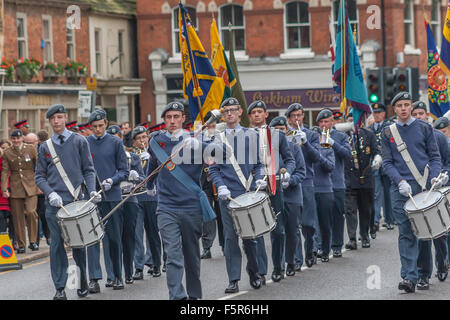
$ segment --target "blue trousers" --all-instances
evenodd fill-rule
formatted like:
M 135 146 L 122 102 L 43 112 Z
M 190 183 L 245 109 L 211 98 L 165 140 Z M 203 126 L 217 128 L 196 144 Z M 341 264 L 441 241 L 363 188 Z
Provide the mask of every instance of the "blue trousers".
M 332 239 L 331 248 L 334 250 L 341 250 L 343 246 L 344 242 L 344 230 L 345 218 L 344 214 L 345 196 L 346 189 L 333 189 L 334 197 L 334 204 L 332 212 Z
M 200 240 L 202 233 L 202 212 L 188 212 L 182 211 L 176 212 L 156 211 L 158 225 L 161 235 L 167 257 L 166 268 L 167 284 L 169 292 L 169 298 L 172 300 L 184 299 L 188 296 L 192 298 L 202 299 L 202 294 L 200 278 Z M 184 270 L 186 273 L 186 291 L 182 283 Z
M 270 233 L 271 242 L 272 248 L 272 262 L 275 270 L 281 271 L 282 266 L 281 265 L 284 246 L 285 236 L 285 220 L 284 199 L 280 184 L 277 180 L 277 191 L 275 195 L 270 197 L 271 204 L 275 213 L 277 216 L 277 222 L 276 226 Z
M 229 200 L 219 200 L 219 202 L 224 230 L 224 242 L 225 248 L 224 248 L 227 272 L 229 281 L 239 281 L 241 277 L 242 259 L 241 251 L 239 245 L 239 239 L 233 226 L 233 221 L 230 213 L 228 207 Z M 253 273 L 258 273 L 257 248 L 257 240 L 253 239 L 242 239 L 244 250 L 247 257 L 247 270 Z
M 296 263 L 295 258 L 296 250 L 297 252 L 298 238 L 297 233 L 299 229 L 299 223 L 301 212 L 301 206 L 297 204 L 285 202 L 284 207 L 284 217 L 285 239 L 282 252 L 285 256 L 285 260 L 287 264 L 292 264 L 292 265 Z M 284 261 L 281 268 L 284 269 Z M 301 247 L 301 239 L 299 244 Z
M 161 266 L 161 242 L 156 215 L 157 201 L 144 201 L 139 203 L 143 211 L 144 223 L 144 227 L 148 241 L 149 246 L 151 253 L 153 265 L 159 267 Z
M 315 193 L 315 195 L 317 206 L 318 219 L 321 236 L 321 248 L 325 256 L 329 254 L 331 247 L 331 232 L 332 214 L 334 203 L 334 195 L 331 191 L 330 193 Z
M 151 251 L 150 250 L 149 238 L 147 235 L 145 241 L 146 245 L 144 247 L 144 213 L 139 205 L 139 211 L 137 215 L 136 223 L 135 238 L 135 252 L 134 259 L 135 269 L 139 270 L 143 270 L 145 265 L 149 266 L 153 264 L 152 259 Z
M 394 219 L 392 211 L 391 200 L 391 196 L 390 191 L 391 181 L 389 177 L 383 174 L 374 174 L 375 182 L 375 195 L 374 199 L 375 219 L 375 223 L 378 223 L 381 217 L 381 207 L 383 207 L 383 211 L 385 223 L 392 224 L 394 223 Z
M 296 231 L 297 241 L 296 251 L 295 256 L 295 263 L 301 265 L 299 266 L 303 265 L 304 258 L 303 257 L 303 248 L 301 232 L 300 231 L 302 227 L 301 228 L 302 214 L 303 210 L 303 206 L 300 206 L 300 213 L 298 219 L 298 226 L 299 226 Z
M 123 205 L 105 221 L 105 235 L 103 239 L 103 251 L 105 262 L 105 266 L 107 269 L 107 276 L 113 276 L 121 279 L 122 271 L 122 237 L 124 214 Z M 88 258 L 89 279 L 92 280 L 96 279 L 97 280 L 102 279 L 102 273 L 100 261 L 100 246 L 98 243 L 87 248 Z M 119 202 L 108 202 L 104 201 L 97 204 L 99 210 L 102 217 L 106 216 Z M 108 256 L 111 260 L 112 268 L 112 274 L 109 265 Z M 114 280 L 113 277 L 107 280 Z M 110 274 L 108 274 L 108 269 L 110 269 Z
M 267 275 L 268 265 L 268 259 L 265 247 L 265 241 L 263 236 L 262 236 L 255 239 L 257 243 L 256 247 L 257 253 L 258 273 L 258 274 L 263 276 Z
M 316 202 L 314 194 L 314 187 L 302 186 L 303 198 L 303 209 L 301 219 L 302 231 L 304 239 L 305 255 L 307 259 L 312 257 L 313 253 L 313 239 L 315 231 L 315 225 L 317 222 L 317 211 Z
M 436 239 L 425 241 L 419 240 L 418 271 L 419 278 L 428 279 L 431 277 L 433 269 L 432 250 L 431 246 L 433 241 L 435 248 L 435 253 L 436 263 L 438 271 L 442 272 L 446 272 L 447 240 L 447 236 L 445 235 L 441 237 Z
M 65 288 L 68 277 L 68 261 L 63 239 L 61 234 L 61 230 L 57 222 L 56 214 L 59 209 L 60 208 L 52 207 L 47 200 L 45 203 L 46 210 L 45 211 L 45 216 L 50 232 L 51 241 L 50 244 L 50 265 L 51 275 L 55 289 L 61 289 Z M 86 281 L 86 248 L 72 248 L 72 254 L 76 264 L 80 269 L 80 281 Z M 64 203 L 65 206 L 67 203 Z

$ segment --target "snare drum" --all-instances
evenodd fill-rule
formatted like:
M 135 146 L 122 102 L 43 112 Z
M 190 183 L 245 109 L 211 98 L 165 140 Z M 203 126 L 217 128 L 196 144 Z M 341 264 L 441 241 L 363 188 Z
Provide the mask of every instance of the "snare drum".
M 120 187 L 122 192 L 122 196 L 123 198 L 129 195 L 132 191 L 137 185 L 136 183 L 129 181 L 121 181 L 120 183 Z M 133 194 L 135 195 L 139 195 L 143 194 L 147 192 L 147 188 L 144 186 L 143 186 L 136 190 L 137 191 Z
M 62 236 L 66 245 L 72 248 L 83 248 L 94 244 L 102 240 L 104 233 L 104 227 L 102 223 L 94 229 L 94 231 L 90 232 L 100 220 L 99 212 L 97 206 L 92 203 L 85 204 L 88 202 L 83 200 L 70 203 L 65 206 L 65 209 L 59 209 L 56 216 L 57 220 L 62 232 Z
M 246 193 L 239 196 L 234 199 L 236 202 L 231 201 L 228 206 L 231 212 L 234 227 L 237 235 L 243 239 L 254 239 L 273 230 L 276 225 L 276 216 L 272 208 L 269 197 L 265 192 L 260 191 L 256 193 L 252 192 Z M 240 207 L 237 203 L 241 205 Z
M 443 187 L 438 190 L 442 193 L 449 203 L 450 203 L 450 187 L 446 186 L 447 187 Z
M 446 197 L 439 191 L 432 191 L 425 202 L 424 200 L 429 191 L 425 191 L 418 194 L 413 197 L 413 198 L 418 207 L 415 206 L 414 202 L 410 199 L 405 203 L 404 208 L 409 218 L 414 233 L 418 239 L 429 240 L 438 238 L 446 234 L 450 227 L 450 215 L 448 209 L 448 202 Z

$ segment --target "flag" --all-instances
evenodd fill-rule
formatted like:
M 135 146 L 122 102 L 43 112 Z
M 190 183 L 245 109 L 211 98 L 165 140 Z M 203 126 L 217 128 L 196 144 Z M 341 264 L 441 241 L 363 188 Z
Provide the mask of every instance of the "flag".
M 444 24 L 442 40 L 441 50 L 439 64 L 444 72 L 448 75 L 450 76 L 450 0 L 449 0 L 448 5 L 445 24 Z
M 180 28 L 179 39 L 182 60 L 183 82 L 183 93 L 185 98 L 189 100 L 189 107 L 191 118 L 193 122 L 203 122 L 203 119 L 207 112 L 219 108 L 223 98 L 225 84 L 223 80 L 217 76 L 192 24 L 188 13 L 180 2 L 179 5 L 179 24 Z
M 425 26 L 427 34 L 427 57 L 428 61 L 427 68 L 428 90 L 428 96 L 430 112 L 435 119 L 444 115 L 450 108 L 447 89 L 448 87 L 446 76 L 439 63 L 439 54 L 437 50 L 431 28 L 426 18 L 425 19 Z
M 225 51 L 221 43 L 217 26 L 216 21 L 214 18 L 211 25 L 210 37 L 211 39 L 211 62 L 214 70 L 215 70 L 217 77 L 222 78 L 224 82 L 225 86 L 223 96 L 223 100 L 231 96 L 231 89 L 236 83 L 236 79 L 226 56 Z
M 243 111 L 241 118 L 240 125 L 248 128 L 250 125 L 247 108 L 247 104 L 244 92 L 239 79 L 237 64 L 234 53 L 233 31 L 231 29 L 231 24 L 230 26 L 229 33 L 230 53 L 229 51 L 230 58 L 229 58 L 231 69 L 236 78 L 236 84 L 232 87 L 231 92 L 231 96 L 238 100 Z
M 329 21 L 330 41 L 330 49 L 332 65 L 332 80 L 333 88 L 336 93 L 340 93 L 340 88 L 339 85 L 338 87 L 334 78 L 334 70 L 335 56 L 336 44 L 335 40 L 336 40 L 334 24 L 331 14 L 329 17 Z
M 347 112 L 347 106 L 351 105 L 353 112 L 354 123 L 357 131 L 366 119 L 372 113 L 367 96 L 367 90 L 364 81 L 363 75 L 352 31 L 349 22 L 348 12 L 347 8 L 344 4 L 344 0 L 341 0 L 339 8 L 338 28 L 336 38 L 336 56 L 333 71 L 335 80 L 341 91 L 341 113 Z

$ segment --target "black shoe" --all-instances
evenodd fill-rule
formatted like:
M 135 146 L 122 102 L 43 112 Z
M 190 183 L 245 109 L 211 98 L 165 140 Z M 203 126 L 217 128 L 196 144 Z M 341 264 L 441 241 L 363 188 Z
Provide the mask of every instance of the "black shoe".
M 375 232 L 378 232 L 380 229 L 379 223 L 377 221 L 374 225 Z
M 387 223 L 383 223 L 382 226 L 383 227 L 387 228 L 388 226 L 388 224 Z
M 318 250 L 316 254 L 315 254 L 317 258 L 322 258 L 323 252 L 322 250 Z
M 438 270 L 437 275 L 437 276 L 440 282 L 441 280 L 441 282 L 445 281 L 448 275 L 448 271 L 440 272 Z
M 420 278 L 417 284 L 417 290 L 428 290 L 429 288 L 429 284 L 428 279 Z
M 164 272 L 165 274 L 166 270 L 166 264 L 164 263 L 162 268 L 162 272 Z
M 324 254 L 323 253 L 321 260 L 321 261 L 325 263 L 329 262 L 329 256 Z
M 305 262 L 307 267 L 310 268 L 313 266 L 314 262 L 314 255 L 310 257 L 308 257 L 310 258 L 306 257 Z
M 246 269 L 246 270 L 249 276 L 249 281 L 252 288 L 257 289 L 261 288 L 261 279 L 259 275 L 260 274 L 255 273 L 251 271 L 247 268 Z
M 49 247 L 50 245 L 50 238 L 46 238 L 46 242 Z
M 27 247 L 33 251 L 35 251 L 39 250 L 39 246 L 35 243 L 29 243 L 31 244 Z
M 376 239 L 376 232 L 372 232 L 374 233 L 370 233 L 370 236 L 372 239 Z
M 133 277 L 128 277 L 130 278 L 126 278 L 125 281 L 126 284 L 133 284 L 134 282 L 134 281 Z
M 296 272 L 296 265 L 294 264 L 287 264 L 286 271 L 286 275 L 289 276 L 294 276 Z
M 113 287 L 114 285 L 114 281 L 109 279 L 107 279 L 107 281 L 105 285 L 105 287 L 110 288 L 108 287 Z
M 153 266 L 153 274 L 152 272 L 153 277 L 159 277 L 161 276 L 160 267 L 158 266 Z
M 87 281 L 82 281 L 80 287 L 80 289 L 77 289 L 77 293 L 78 297 L 82 298 L 87 296 L 89 291 L 88 289 L 88 285 Z
M 301 264 L 295 264 L 295 271 L 297 272 L 301 272 Z
M 262 286 L 266 285 L 266 280 L 265 275 L 260 275 L 261 279 L 261 284 Z
M 136 269 L 135 272 L 134 276 L 133 274 L 133 279 L 136 280 L 143 280 L 143 271 L 139 269 Z
M 100 286 L 97 281 L 98 280 L 92 280 L 89 282 L 88 289 L 89 293 L 93 294 L 101 292 L 100 291 Z
M 414 293 L 415 291 L 415 285 L 409 280 L 403 280 L 399 283 L 398 288 L 399 290 L 403 290 L 407 293 Z
M 53 300 L 67 300 L 66 294 L 64 288 L 60 288 L 59 290 L 58 288 L 53 298 Z
M 387 224 L 386 228 L 388 229 L 386 230 L 393 230 L 394 228 L 395 227 L 391 224 Z
M 24 254 L 26 251 L 27 250 L 23 247 L 21 247 L 17 249 L 17 254 Z
M 346 249 L 349 250 L 357 250 L 357 244 L 356 240 L 350 240 L 345 246 Z
M 212 257 L 210 249 L 208 248 L 209 249 L 204 249 L 204 250 L 201 256 L 201 259 L 211 259 Z
M 274 270 L 271 277 L 274 282 L 278 282 L 281 281 L 282 277 L 281 272 L 280 270 Z
M 122 279 L 120 278 L 115 278 L 113 285 L 113 290 L 120 290 L 124 289 L 124 285 Z
M 153 265 L 147 265 L 149 268 L 147 272 L 147 274 L 152 275 L 153 275 Z
M 336 258 L 342 257 L 342 253 L 341 250 L 333 250 L 333 257 Z
M 362 248 L 370 248 L 370 241 L 367 237 L 367 239 L 363 239 L 362 242 Z
M 238 281 L 236 280 L 232 281 L 230 281 L 228 286 L 225 290 L 225 292 L 226 294 L 231 293 L 235 293 L 239 292 L 239 290 Z

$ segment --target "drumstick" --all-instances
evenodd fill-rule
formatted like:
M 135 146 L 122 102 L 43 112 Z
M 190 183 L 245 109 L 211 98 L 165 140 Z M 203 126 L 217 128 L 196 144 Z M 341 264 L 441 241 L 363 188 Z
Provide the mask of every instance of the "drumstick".
M 261 185 L 259 185 L 254 194 L 256 194 L 259 190 L 261 187 Z M 267 177 L 268 176 L 264 176 L 263 181 L 265 181 Z
M 436 180 L 435 183 L 434 182 L 431 188 L 424 199 L 423 202 L 427 202 L 426 201 L 428 198 L 430 194 L 433 190 L 437 182 Z M 437 180 L 439 180 L 442 174 L 442 171 L 437 178 Z
M 416 208 L 417 209 L 419 209 L 411 193 L 409 193 L 409 196 Z
M 62 204 L 61 207 L 65 212 L 69 217 L 70 215 L 70 214 L 65 208 Z
M 241 207 L 243 207 L 243 205 L 239 203 L 239 202 L 232 198 L 230 197 L 232 196 L 228 196 L 228 199 L 233 202 L 240 206 Z
M 95 193 L 95 195 L 91 197 L 88 201 L 79 208 L 78 207 L 77 211 L 80 211 L 89 203 L 97 196 L 102 193 L 102 190 L 99 190 L 99 191 Z

